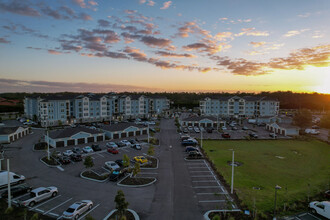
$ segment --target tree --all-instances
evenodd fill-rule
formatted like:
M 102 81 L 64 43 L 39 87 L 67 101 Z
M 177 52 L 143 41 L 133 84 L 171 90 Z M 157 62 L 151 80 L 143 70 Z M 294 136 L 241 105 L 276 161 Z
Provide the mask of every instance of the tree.
M 38 220 L 39 218 L 39 217 L 38 213 L 36 213 L 29 219 L 32 220 Z
M 87 169 L 91 168 L 95 165 L 94 164 L 93 160 L 91 156 L 87 156 L 84 161 L 84 165 L 86 168 Z
M 321 127 L 328 128 L 330 128 L 330 113 L 326 114 L 328 115 L 324 115 L 321 119 L 321 122 L 320 123 Z
M 123 157 L 123 166 L 125 167 L 129 167 L 130 165 L 130 159 L 127 154 L 124 154 Z
M 119 219 L 122 220 L 124 216 L 125 217 L 126 217 L 125 214 L 128 207 L 129 203 L 125 201 L 125 196 L 122 190 L 118 190 L 117 193 L 117 194 L 114 201 L 116 203 L 117 215 L 119 215 Z
M 153 156 L 154 154 L 154 146 L 152 145 L 150 145 L 148 149 L 147 155 L 148 154 L 149 156 Z
M 293 120 L 294 124 L 302 128 L 303 130 L 311 124 L 312 120 L 312 115 L 310 111 L 306 109 L 302 109 L 304 110 L 300 110 L 294 117 Z
M 132 171 L 132 175 L 135 176 L 141 171 L 140 166 L 140 165 L 137 161 L 137 164 L 136 162 Z

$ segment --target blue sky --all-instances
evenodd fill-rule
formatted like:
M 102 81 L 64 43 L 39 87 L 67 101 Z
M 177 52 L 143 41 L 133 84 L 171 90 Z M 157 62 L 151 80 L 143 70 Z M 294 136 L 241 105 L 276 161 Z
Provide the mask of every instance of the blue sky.
M 147 0 L 59 0 L 46 1 L 28 0 L 24 1 L 14 0 L 0 0 L 0 86 L 0 92 L 25 91 L 53 92 L 58 91 L 89 91 L 96 92 L 119 91 L 265 91 L 287 90 L 330 93 L 329 63 L 330 47 L 329 36 L 330 0 L 293 0 L 289 1 L 239 0 L 176 0 L 171 1 Z

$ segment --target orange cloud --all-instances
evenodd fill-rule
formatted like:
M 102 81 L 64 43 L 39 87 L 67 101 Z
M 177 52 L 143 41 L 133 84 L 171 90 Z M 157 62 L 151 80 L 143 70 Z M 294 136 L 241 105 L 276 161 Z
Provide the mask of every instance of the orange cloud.
M 262 41 L 260 42 L 250 42 L 250 44 L 254 47 L 260 47 L 266 44 L 266 42 Z
M 289 31 L 285 34 L 282 36 L 286 37 L 290 37 L 298 35 L 306 31 L 308 31 L 308 29 L 303 29 L 301 30 L 293 30 Z
M 162 51 L 157 51 L 156 54 L 161 56 L 164 57 L 180 58 L 194 58 L 197 56 L 190 54 L 185 53 L 183 54 L 173 53 Z
M 163 3 L 163 7 L 159 8 L 163 10 L 164 10 L 169 8 L 172 3 L 172 1 L 168 1 Z
M 241 36 L 245 35 L 250 36 L 269 36 L 269 35 L 268 31 L 258 31 L 254 29 L 256 28 L 242 28 L 241 31 L 243 31 L 237 34 L 234 35 L 237 36 Z

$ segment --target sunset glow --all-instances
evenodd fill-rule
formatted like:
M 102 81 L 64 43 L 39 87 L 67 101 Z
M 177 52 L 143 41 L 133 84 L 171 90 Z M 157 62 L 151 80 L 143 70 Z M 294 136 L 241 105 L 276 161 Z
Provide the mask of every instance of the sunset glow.
M 282 90 L 286 91 L 330 93 L 330 43 L 329 39 L 330 1 L 326 0 L 306 1 L 295 0 L 291 1 L 210 1 L 143 1 L 135 0 L 89 1 L 85 0 L 55 1 L 45 1 L 41 4 L 34 0 L 28 2 L 15 0 L 2 0 L 0 4 L 0 92 L 48 92 L 71 91 L 81 92 L 85 91 L 98 92 L 121 91 L 198 91 L 202 92 L 241 91 L 253 92 Z

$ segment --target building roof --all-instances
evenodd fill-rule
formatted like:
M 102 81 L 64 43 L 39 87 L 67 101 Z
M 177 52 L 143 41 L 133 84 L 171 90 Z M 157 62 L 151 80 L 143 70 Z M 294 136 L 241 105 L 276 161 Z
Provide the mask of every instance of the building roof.
M 145 128 L 145 126 L 143 125 L 136 124 L 132 122 L 122 122 L 124 123 L 120 123 L 109 125 L 105 125 L 101 127 L 101 129 L 109 131 L 122 131 L 128 128 L 129 127 L 133 126 L 139 128 Z
M 6 135 L 11 134 L 16 132 L 19 127 L 20 126 L 15 126 L 17 127 L 0 127 L 0 135 Z
M 93 134 L 99 134 L 103 133 L 103 132 L 96 130 L 91 129 L 84 127 L 78 127 L 74 128 L 67 128 L 50 132 L 49 136 L 53 139 L 64 138 L 70 137 L 80 132 L 83 132 Z
M 273 126 L 271 125 L 277 125 L 281 128 L 290 129 L 301 129 L 297 126 L 291 125 L 292 124 L 280 123 L 276 123 L 274 122 L 269 125 Z
M 217 121 L 217 118 L 210 116 L 193 116 L 189 117 L 181 120 L 184 121 L 199 121 L 204 119 L 208 119 L 213 121 Z

